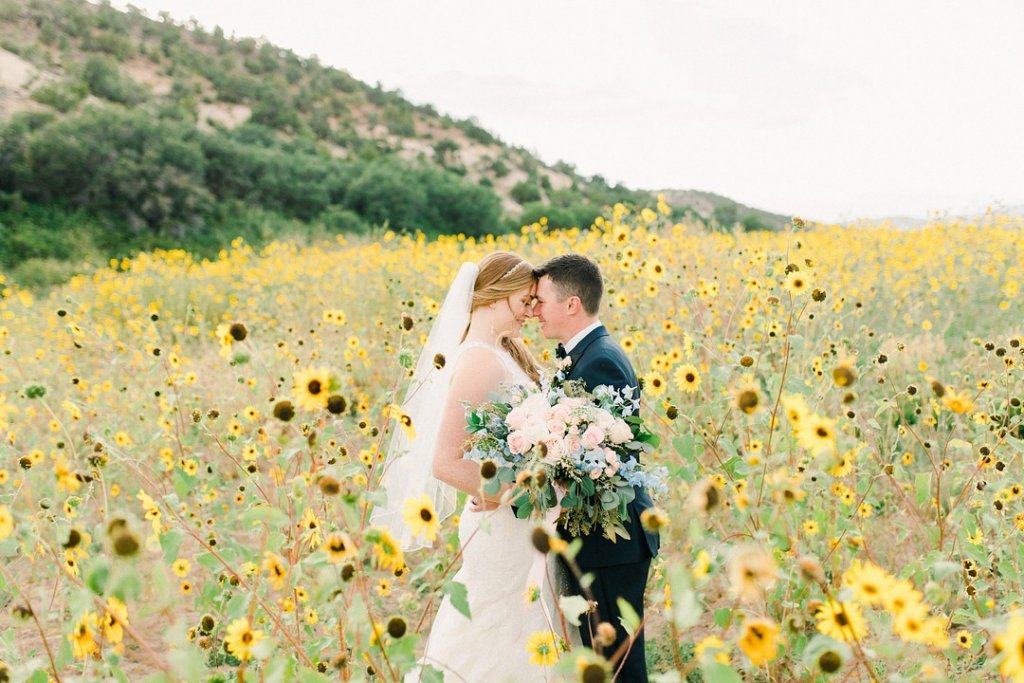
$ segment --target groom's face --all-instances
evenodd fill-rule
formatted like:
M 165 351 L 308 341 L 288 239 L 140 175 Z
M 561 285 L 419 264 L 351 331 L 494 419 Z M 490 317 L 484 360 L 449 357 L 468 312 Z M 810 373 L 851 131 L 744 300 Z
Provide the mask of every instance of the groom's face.
M 576 297 L 562 298 L 560 294 L 549 277 L 543 276 L 537 284 L 536 296 L 533 308 L 533 315 L 541 325 L 541 331 L 545 338 L 566 341 L 563 337 L 572 324 L 570 313 L 572 307 L 570 299 L 576 299 Z

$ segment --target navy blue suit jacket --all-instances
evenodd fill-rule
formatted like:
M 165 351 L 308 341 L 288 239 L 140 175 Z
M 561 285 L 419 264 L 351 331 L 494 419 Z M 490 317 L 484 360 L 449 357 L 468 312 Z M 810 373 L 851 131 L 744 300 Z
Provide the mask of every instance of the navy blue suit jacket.
M 640 523 L 640 513 L 653 505 L 646 489 L 636 488 L 636 498 L 628 504 L 629 518 L 623 523 L 630 536 L 630 540 L 619 538 L 614 543 L 605 537 L 600 529 L 593 530 L 590 534 L 582 536 L 583 546 L 576 558 L 577 565 L 585 571 L 594 568 L 612 566 L 642 561 L 657 555 L 660 544 L 659 534 L 645 531 Z M 634 370 L 624 351 L 611 337 L 604 326 L 599 326 L 580 341 L 569 353 L 571 363 L 566 378 L 570 380 L 582 380 L 589 392 L 597 386 L 609 385 L 617 389 L 633 387 L 639 391 L 639 384 Z M 572 540 L 567 531 L 559 526 L 559 533 L 564 539 Z

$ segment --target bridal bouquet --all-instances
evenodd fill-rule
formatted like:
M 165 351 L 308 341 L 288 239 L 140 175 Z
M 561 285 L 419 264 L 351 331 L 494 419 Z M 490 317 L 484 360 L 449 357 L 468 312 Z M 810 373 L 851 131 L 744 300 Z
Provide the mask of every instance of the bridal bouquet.
M 647 430 L 637 415 L 639 402 L 631 387 L 621 392 L 603 385 L 588 394 L 581 383 L 565 381 L 559 373 L 552 379 L 543 381 L 539 388 L 511 387 L 507 401 L 490 402 L 467 410 L 467 429 L 472 435 L 466 457 L 480 463 L 484 476 L 491 475 L 483 491 L 494 495 L 506 484 L 515 484 L 516 515 L 523 518 L 561 506 L 560 523 L 573 535 L 586 535 L 599 526 L 608 539 L 630 538 L 622 522 L 628 519 L 627 505 L 636 497 L 634 487 L 665 488 L 666 468 L 648 471 L 639 464 L 638 454 L 653 451 L 659 438 Z

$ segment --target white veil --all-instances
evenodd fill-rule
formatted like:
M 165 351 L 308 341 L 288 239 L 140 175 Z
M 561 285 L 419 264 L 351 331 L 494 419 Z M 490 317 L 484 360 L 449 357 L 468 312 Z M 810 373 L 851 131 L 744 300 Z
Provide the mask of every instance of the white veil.
M 479 269 L 475 263 L 467 262 L 462 265 L 449 289 L 416 364 L 412 380 L 402 405 L 403 412 L 410 417 L 415 435 L 411 443 L 401 428 L 395 428 L 387 453 L 380 482 L 386 493 L 386 503 L 374 508 L 371 518 L 372 524 L 386 526 L 405 551 L 414 550 L 428 545 L 421 536 L 414 537 L 404 520 L 403 509 L 405 500 L 426 493 L 433 502 L 439 522 L 454 513 L 457 493 L 454 488 L 434 478 L 432 474 L 433 452 L 442 415 L 446 402 L 455 352 L 461 343 L 470 319 L 472 298 Z M 439 370 L 434 363 L 439 353 L 446 361 Z

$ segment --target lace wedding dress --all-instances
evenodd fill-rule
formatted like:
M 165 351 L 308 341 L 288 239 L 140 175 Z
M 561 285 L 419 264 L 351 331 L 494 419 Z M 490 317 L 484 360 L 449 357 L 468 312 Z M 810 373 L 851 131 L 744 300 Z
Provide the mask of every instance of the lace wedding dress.
M 459 540 L 462 551 L 462 565 L 453 579 L 466 587 L 471 619 L 467 618 L 445 597 L 431 626 L 422 662 L 444 672 L 445 682 L 492 683 L 547 681 L 551 672 L 531 662 L 526 643 L 532 634 L 549 630 L 561 635 L 553 605 L 548 579 L 555 580 L 555 565 L 551 557 L 542 557 L 533 547 L 531 537 L 536 521 L 516 519 L 508 505 L 490 511 L 474 512 L 465 508 L 459 522 Z M 509 383 L 532 385 L 532 381 L 504 350 L 479 342 L 463 342 L 455 358 L 468 348 L 486 348 L 499 356 L 506 370 L 506 379 Z M 532 573 L 543 573 L 540 586 L 545 598 L 528 604 L 524 596 Z M 419 680 L 414 674 L 409 680 Z

